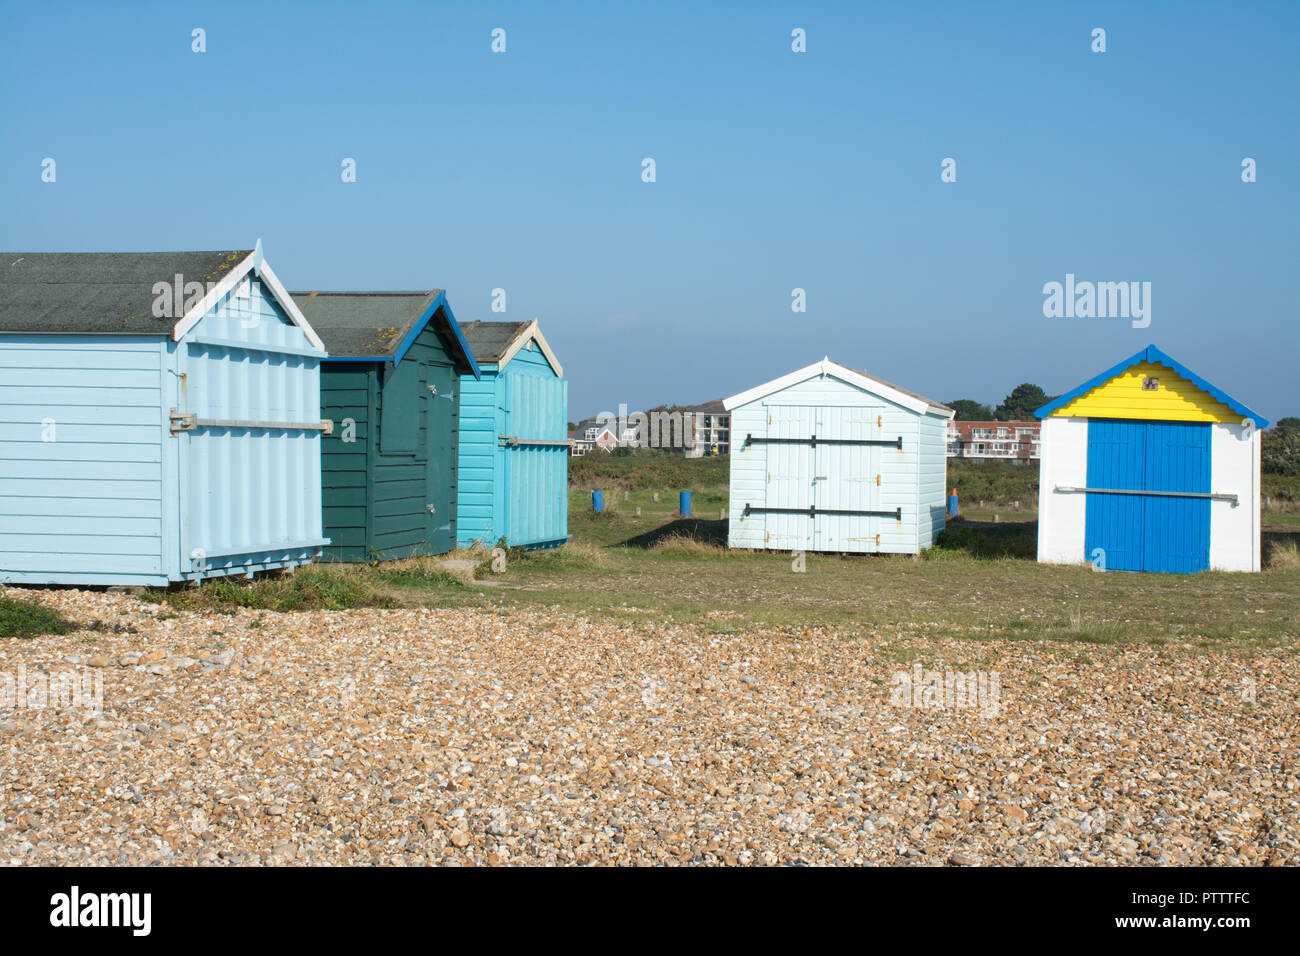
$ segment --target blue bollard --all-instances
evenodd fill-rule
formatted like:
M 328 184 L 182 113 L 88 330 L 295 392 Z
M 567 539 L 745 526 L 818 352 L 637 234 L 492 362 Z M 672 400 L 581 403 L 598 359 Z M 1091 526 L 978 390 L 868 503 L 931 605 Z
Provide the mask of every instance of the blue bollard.
M 959 505 L 958 496 L 955 489 L 951 489 L 948 501 L 948 513 L 949 517 L 957 517 Z
M 679 496 L 679 514 L 684 517 L 691 517 L 691 493 L 688 491 L 682 491 Z
M 602 491 L 596 490 L 591 492 L 592 498 L 592 506 L 594 512 L 603 512 L 604 508 L 603 497 Z

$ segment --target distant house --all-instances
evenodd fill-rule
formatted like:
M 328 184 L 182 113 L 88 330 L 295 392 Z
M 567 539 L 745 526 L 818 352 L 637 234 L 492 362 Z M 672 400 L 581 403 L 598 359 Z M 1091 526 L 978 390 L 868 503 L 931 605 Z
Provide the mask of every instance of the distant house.
M 947 457 L 986 461 L 1007 461 L 1022 465 L 1040 458 L 1040 421 L 950 421 L 947 426 Z
M 576 458 L 589 451 L 597 449 L 609 452 L 620 445 L 619 438 L 609 424 L 592 420 L 579 423 L 578 428 L 570 435 L 570 439 L 577 442 L 584 449 L 580 454 L 571 452 Z
M 698 457 L 730 454 L 730 414 L 725 407 L 721 398 L 686 409 L 692 420 L 691 439 L 686 451 L 687 457 Z
M 575 430 L 568 433 L 570 452 L 571 457 L 582 457 L 595 449 L 594 441 L 588 440 L 581 431 Z

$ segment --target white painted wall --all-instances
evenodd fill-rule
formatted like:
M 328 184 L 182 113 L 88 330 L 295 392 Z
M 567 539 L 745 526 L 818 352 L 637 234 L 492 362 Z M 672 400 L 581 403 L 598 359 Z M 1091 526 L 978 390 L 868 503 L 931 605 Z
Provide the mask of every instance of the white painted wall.
M 881 423 L 870 427 L 869 438 L 903 438 L 903 450 L 879 447 L 871 461 L 882 480 L 875 497 L 880 510 L 902 509 L 903 520 L 821 517 L 819 521 L 836 521 L 837 527 L 827 540 L 834 539 L 833 551 L 915 553 L 931 544 L 936 533 L 944 527 L 945 487 L 945 416 L 921 415 L 832 375 L 817 375 L 732 409 L 728 547 L 781 550 L 817 550 L 817 542 L 811 522 L 807 517 L 742 513 L 746 502 L 763 507 L 774 484 L 803 480 L 804 486 L 790 485 L 772 493 L 772 501 L 793 502 L 798 508 L 811 501 L 813 473 L 799 474 L 795 463 L 811 457 L 806 449 L 792 451 L 793 446 L 745 445 L 746 435 L 769 437 L 769 415 L 776 409 L 800 409 L 813 422 L 819 412 L 840 408 L 862 408 Z M 871 474 L 853 474 L 836 477 L 869 482 Z M 857 531 L 870 521 L 870 542 Z M 813 430 L 810 424 L 798 430 L 802 436 Z M 934 426 L 921 428 L 922 419 Z
M 1211 451 L 1211 492 L 1239 495 L 1239 502 L 1235 507 L 1231 502 L 1211 500 L 1210 545 L 1210 568 L 1214 570 L 1237 571 L 1260 571 L 1260 467 L 1261 433 L 1255 428 L 1248 437 L 1242 425 L 1217 423 L 1212 426 Z
M 1085 539 L 1086 493 L 1055 493 L 1055 486 L 1086 487 L 1087 472 L 1088 420 L 1083 418 L 1048 417 L 1042 420 L 1039 495 L 1038 562 L 1076 564 L 1086 562 Z

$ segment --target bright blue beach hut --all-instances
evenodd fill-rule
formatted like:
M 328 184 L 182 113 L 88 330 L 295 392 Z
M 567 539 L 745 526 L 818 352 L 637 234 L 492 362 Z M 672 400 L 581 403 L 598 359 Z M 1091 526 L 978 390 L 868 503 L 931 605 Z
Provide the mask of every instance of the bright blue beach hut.
M 294 566 L 314 558 L 323 546 L 320 469 L 321 436 L 330 426 L 319 417 L 319 366 L 326 349 L 261 255 L 260 243 L 254 250 L 164 253 L 9 253 L 0 258 L 0 559 L 0 582 L 26 584 L 149 585 Z
M 461 376 L 458 510 L 457 541 L 464 548 L 476 543 L 494 545 L 503 538 L 510 547 L 540 548 L 559 545 L 567 539 L 567 470 L 569 451 L 567 432 L 567 385 L 562 368 L 534 320 L 526 323 L 494 322 L 461 322 L 462 330 L 482 373 L 479 381 L 468 375 Z

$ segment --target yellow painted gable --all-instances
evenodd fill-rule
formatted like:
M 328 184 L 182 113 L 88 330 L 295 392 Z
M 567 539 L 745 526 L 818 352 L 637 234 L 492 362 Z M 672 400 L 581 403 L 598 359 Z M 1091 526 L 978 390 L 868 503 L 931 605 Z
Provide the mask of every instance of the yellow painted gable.
M 1158 363 L 1144 362 L 1132 367 L 1052 413 L 1050 417 L 1071 417 L 1240 423 L 1242 416 L 1169 368 Z M 1154 391 L 1142 390 L 1143 379 L 1148 377 L 1158 378 L 1159 388 Z

